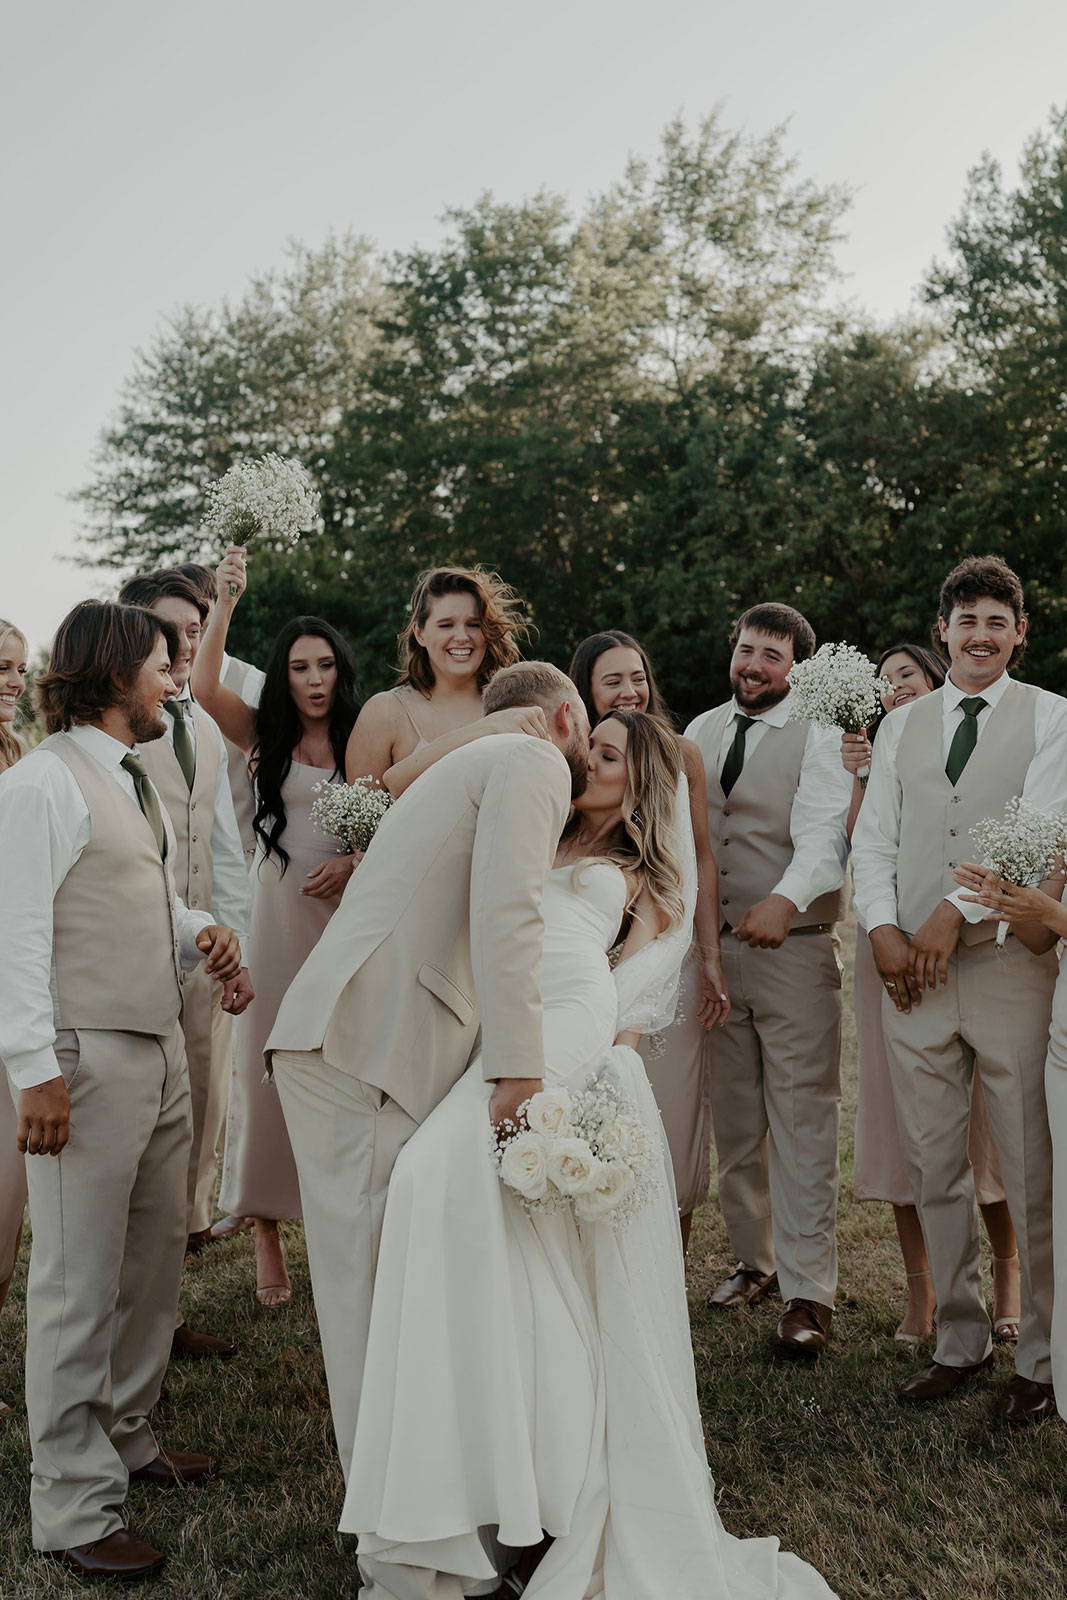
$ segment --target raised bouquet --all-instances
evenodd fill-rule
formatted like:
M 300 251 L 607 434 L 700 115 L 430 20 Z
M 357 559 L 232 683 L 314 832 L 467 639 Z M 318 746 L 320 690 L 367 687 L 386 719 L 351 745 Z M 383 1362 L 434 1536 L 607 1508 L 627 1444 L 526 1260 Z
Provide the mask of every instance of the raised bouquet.
M 982 868 L 993 871 L 1006 882 L 1018 887 L 1034 886 L 1062 869 L 1063 858 L 1067 850 L 1067 816 L 1043 812 L 1019 796 L 1007 803 L 1003 818 L 984 818 L 969 830 Z M 1004 946 L 1009 928 L 1008 921 L 1002 920 L 998 923 L 996 941 L 998 946 Z
M 314 784 L 313 793 L 318 797 L 313 801 L 310 813 L 311 819 L 322 832 L 335 839 L 344 853 L 365 853 L 386 811 L 392 803 L 392 797 L 386 789 L 373 786 L 373 779 L 369 776 L 352 784 L 324 780 Z
M 320 497 L 303 465 L 296 460 L 269 453 L 252 461 L 236 463 L 207 490 L 208 507 L 204 525 L 225 544 L 245 547 L 263 533 L 286 545 L 295 545 L 301 533 L 311 531 L 320 516 Z
M 789 703 L 790 720 L 806 720 L 854 734 L 864 731 L 878 714 L 883 693 L 891 691 L 892 686 L 877 674 L 868 657 L 855 647 L 845 643 L 828 643 L 820 647 L 810 659 L 796 663 L 787 675 L 792 691 Z M 869 769 L 862 769 L 858 775 L 864 784 L 869 774 Z
M 624 1093 L 609 1068 L 604 1070 L 583 1090 L 573 1094 L 563 1087 L 547 1087 L 520 1107 L 519 1122 L 504 1121 L 495 1131 L 491 1150 L 502 1181 L 530 1212 L 557 1212 L 571 1205 L 579 1221 L 607 1221 L 615 1230 L 624 1227 L 661 1186 L 662 1158 L 658 1139 L 642 1117 L 636 1104 Z

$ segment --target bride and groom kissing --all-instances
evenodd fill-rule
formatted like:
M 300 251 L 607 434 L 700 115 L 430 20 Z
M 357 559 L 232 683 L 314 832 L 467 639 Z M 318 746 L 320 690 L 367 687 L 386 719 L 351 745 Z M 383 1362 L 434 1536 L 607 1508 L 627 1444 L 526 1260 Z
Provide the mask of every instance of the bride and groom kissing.
M 484 711 L 539 705 L 549 737 L 495 733 L 440 758 L 387 813 L 340 906 L 285 997 L 267 1047 L 299 1170 L 309 1262 L 346 1497 L 339 1528 L 356 1535 L 366 1600 L 444 1600 L 525 1593 L 533 1600 L 752 1600 L 829 1597 L 823 1578 L 772 1539 L 734 1540 L 719 1523 L 698 1410 L 671 1166 L 654 1100 L 633 1042 L 666 1019 L 690 938 L 697 872 L 678 740 L 659 719 L 635 711 L 610 714 L 592 731 L 574 683 L 548 663 L 522 662 L 498 672 L 485 689 Z M 501 1183 L 491 1155 L 491 1126 L 512 1118 L 543 1083 L 580 1090 L 599 1069 L 608 1068 L 662 1148 L 662 1188 L 620 1231 L 603 1222 L 577 1222 L 573 1211 L 531 1212 Z M 614 970 L 607 953 L 623 939 Z

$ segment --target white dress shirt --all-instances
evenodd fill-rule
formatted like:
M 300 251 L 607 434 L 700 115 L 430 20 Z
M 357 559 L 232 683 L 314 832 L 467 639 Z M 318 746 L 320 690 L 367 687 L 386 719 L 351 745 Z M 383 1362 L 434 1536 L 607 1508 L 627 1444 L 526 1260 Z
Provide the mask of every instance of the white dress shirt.
M 225 741 L 216 724 L 210 721 L 219 752 L 211 843 L 213 880 L 212 909 L 215 921 L 232 929 L 238 936 L 244 951 L 247 946 L 251 915 L 251 886 L 245 854 L 238 827 L 229 779 Z M 197 741 L 196 723 L 185 710 L 185 723 L 195 752 Z M 168 713 L 165 717 L 166 736 L 173 749 L 175 729 L 174 717 Z M 187 709 L 193 701 L 187 683 L 177 698 Z
M 53 898 L 91 839 L 90 809 L 69 767 L 51 751 L 41 751 L 0 773 L 0 902 L 5 950 L 0 965 L 0 1054 L 14 1092 L 46 1082 L 60 1075 L 55 1053 L 53 931 Z M 138 806 L 133 777 L 120 765 L 130 748 L 99 729 L 85 725 L 72 728 L 69 736 L 91 755 Z M 193 970 L 204 958 L 194 940 L 214 919 L 206 912 L 190 910 L 175 896 L 175 919 L 183 970 Z M 116 914 L 121 914 L 121 888 L 116 886 Z
M 794 852 L 789 867 L 771 892 L 786 897 L 803 913 L 820 895 L 839 889 L 844 880 L 848 858 L 847 815 L 851 798 L 851 777 L 842 766 L 840 752 L 840 730 L 811 723 L 806 738 L 799 782 L 790 811 L 790 831 Z M 733 700 L 720 747 L 716 772 L 720 776 L 736 732 L 733 715 L 755 716 L 753 725 L 746 730 L 745 766 L 770 727 L 783 727 L 790 719 L 788 694 L 782 701 L 754 715 Z M 695 718 L 684 732 L 689 739 L 713 713 L 711 709 Z
M 238 658 L 235 658 L 224 652 L 219 680 L 233 690 L 246 704 L 254 709 L 258 707 L 265 682 L 265 674 L 257 667 Z
M 898 925 L 896 886 L 902 797 L 902 788 L 897 768 L 897 753 L 907 717 L 915 700 L 889 713 L 880 726 L 874 745 L 871 773 L 853 836 L 853 868 L 857 917 L 869 932 L 883 925 Z M 1040 810 L 1057 813 L 1067 812 L 1067 699 L 1038 689 L 1035 711 L 1036 752 L 1024 780 L 1022 797 Z M 946 764 L 953 738 L 965 715 L 960 708 L 961 700 L 974 697 L 947 678 L 942 695 L 942 759 Z M 977 737 L 980 742 L 991 714 L 1012 681 L 1006 673 L 979 693 L 988 704 L 977 715 Z M 983 920 L 987 909 L 960 898 L 969 891 L 960 889 L 945 897 L 973 924 Z

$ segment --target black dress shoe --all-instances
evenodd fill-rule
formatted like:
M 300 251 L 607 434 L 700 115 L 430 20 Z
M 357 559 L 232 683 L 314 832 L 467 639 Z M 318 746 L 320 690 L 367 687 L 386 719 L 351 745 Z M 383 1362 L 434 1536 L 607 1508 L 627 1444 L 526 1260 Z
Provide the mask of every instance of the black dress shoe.
M 119 1529 L 104 1538 L 84 1545 L 47 1553 L 82 1577 L 113 1579 L 130 1581 L 147 1578 L 157 1573 L 166 1559 L 163 1553 L 131 1535 L 124 1529 Z
M 980 1362 L 964 1366 L 951 1366 L 935 1361 L 930 1363 L 911 1376 L 898 1390 L 898 1397 L 902 1402 L 916 1404 L 931 1403 L 947 1397 L 973 1377 L 993 1366 L 993 1359 L 991 1355 Z
M 789 1301 L 776 1329 L 776 1346 L 781 1354 L 811 1358 L 818 1356 L 826 1346 L 833 1316 L 832 1308 L 804 1298 L 795 1298 Z
M 227 1359 L 233 1356 L 237 1347 L 234 1342 L 207 1334 L 196 1332 L 183 1323 L 173 1333 L 171 1354 L 173 1359 Z
M 720 1284 L 708 1297 L 707 1304 L 710 1309 L 732 1309 L 745 1305 L 754 1305 L 768 1295 L 777 1291 L 778 1284 L 776 1271 L 766 1274 L 740 1264 L 734 1273 Z
M 995 1414 L 1003 1420 L 1014 1425 L 1022 1425 L 1039 1422 L 1056 1413 L 1056 1406 L 1052 1383 L 1029 1380 L 1016 1373 L 1002 1391 L 995 1405 Z

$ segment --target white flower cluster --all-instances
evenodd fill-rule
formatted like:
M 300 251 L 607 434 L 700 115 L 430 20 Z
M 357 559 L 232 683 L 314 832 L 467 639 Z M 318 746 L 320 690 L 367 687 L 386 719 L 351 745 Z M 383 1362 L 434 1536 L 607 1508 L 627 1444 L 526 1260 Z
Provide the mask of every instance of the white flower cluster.
M 208 489 L 208 511 L 204 524 L 226 543 L 245 546 L 258 535 L 264 534 L 288 544 L 295 544 L 300 533 L 313 529 L 320 515 L 320 497 L 302 463 L 270 453 L 253 461 L 236 463 Z
M 387 789 L 373 787 L 373 779 L 369 776 L 350 785 L 324 780 L 314 784 L 313 792 L 317 797 L 313 802 L 310 814 L 312 822 L 325 834 L 335 839 L 345 853 L 366 851 L 386 811 L 392 803 L 392 797 Z
M 969 830 L 979 858 L 979 865 L 994 872 L 1005 881 L 1019 887 L 1037 885 L 1045 878 L 1062 871 L 1063 858 L 1067 851 L 1067 815 L 1043 812 L 1020 797 L 1016 797 L 1007 803 L 1003 818 L 984 818 Z M 997 944 L 1003 946 L 1010 924 L 1002 920 L 998 923 Z
M 573 1095 L 563 1087 L 544 1089 L 521 1107 L 526 1126 L 507 1125 L 502 1138 L 498 1133 L 491 1146 L 502 1182 L 514 1191 L 528 1211 L 556 1212 L 571 1204 L 579 1222 L 607 1221 L 616 1229 L 623 1227 L 660 1187 L 658 1147 L 654 1131 L 643 1121 L 635 1103 L 624 1093 L 608 1071 L 603 1071 L 585 1090 Z
M 790 720 L 806 720 L 852 733 L 861 732 L 871 724 L 880 708 L 880 696 L 893 688 L 886 680 L 878 677 L 868 657 L 855 647 L 845 643 L 828 643 L 820 647 L 812 658 L 795 664 L 787 675 L 792 691 L 789 702 Z

